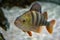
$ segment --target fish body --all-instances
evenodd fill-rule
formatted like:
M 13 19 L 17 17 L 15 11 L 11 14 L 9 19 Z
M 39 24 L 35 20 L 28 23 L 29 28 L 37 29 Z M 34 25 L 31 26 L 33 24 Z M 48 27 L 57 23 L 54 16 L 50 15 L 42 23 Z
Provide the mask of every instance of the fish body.
M 46 22 L 44 18 L 43 15 L 41 15 L 41 14 L 34 11 L 30 11 L 17 18 L 15 22 L 17 26 L 25 31 L 30 31 L 30 30 L 33 31 L 33 30 L 36 31 L 36 29 L 38 26 L 40 26 L 40 25 L 47 25 L 48 22 L 47 21 Z M 22 25 L 22 27 L 20 27 Z M 22 21 L 20 22 L 20 21 Z M 42 17 L 43 17 L 43 18 Z M 44 20 L 43 20 L 44 19 Z M 45 23 L 46 23 L 46 24 Z M 23 24 L 23 25 L 22 24 Z
M 47 16 L 47 12 L 45 12 L 42 14 L 40 10 L 41 10 L 41 7 L 39 3 L 36 3 L 32 5 L 31 9 L 20 16 L 18 17 L 17 18 L 14 23 L 17 27 L 21 29 L 25 32 L 27 32 L 31 37 L 32 35 L 31 31 L 33 31 L 39 33 L 41 32 L 42 26 L 46 26 L 47 31 L 50 33 L 54 32 L 53 31 L 53 25 L 55 24 L 55 20 L 47 21 L 48 17 Z

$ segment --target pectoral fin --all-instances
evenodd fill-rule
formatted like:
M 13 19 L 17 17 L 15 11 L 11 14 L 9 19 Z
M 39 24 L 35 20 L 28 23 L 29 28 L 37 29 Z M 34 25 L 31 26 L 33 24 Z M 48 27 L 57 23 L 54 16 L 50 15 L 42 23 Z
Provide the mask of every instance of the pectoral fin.
M 48 18 L 47 11 L 46 13 L 45 11 L 42 15 L 44 16 L 47 21 Z
M 50 25 L 48 26 L 46 26 L 47 31 L 51 34 L 53 33 L 53 27 L 55 23 L 55 20 L 51 20 L 53 21 L 50 21 Z
M 30 31 L 26 32 L 30 35 L 28 36 L 32 36 L 32 32 Z

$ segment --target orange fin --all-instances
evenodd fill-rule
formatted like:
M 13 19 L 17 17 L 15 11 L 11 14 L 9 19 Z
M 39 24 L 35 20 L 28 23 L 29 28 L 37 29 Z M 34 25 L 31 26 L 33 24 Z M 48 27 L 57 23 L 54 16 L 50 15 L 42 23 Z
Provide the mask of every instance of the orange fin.
M 30 31 L 26 32 L 30 35 L 28 36 L 32 36 L 32 32 Z
M 47 31 L 51 34 L 53 33 L 53 27 L 55 23 L 55 20 L 51 20 L 53 21 L 50 21 L 50 25 L 46 27 Z
M 42 26 L 41 26 L 39 27 L 38 27 L 36 32 L 39 33 L 41 33 L 42 29 Z
M 45 11 L 42 15 L 44 16 L 47 21 L 48 18 L 47 11 L 46 13 Z

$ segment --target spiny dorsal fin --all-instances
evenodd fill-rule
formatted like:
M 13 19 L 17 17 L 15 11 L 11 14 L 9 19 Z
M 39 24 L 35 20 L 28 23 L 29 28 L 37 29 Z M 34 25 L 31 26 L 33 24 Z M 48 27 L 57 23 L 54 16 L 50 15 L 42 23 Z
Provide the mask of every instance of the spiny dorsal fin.
M 30 11 L 33 10 L 37 11 L 41 13 L 41 5 L 37 2 L 33 4 L 30 10 Z
M 47 21 L 48 18 L 47 11 L 46 13 L 45 11 L 42 15 L 44 16 Z

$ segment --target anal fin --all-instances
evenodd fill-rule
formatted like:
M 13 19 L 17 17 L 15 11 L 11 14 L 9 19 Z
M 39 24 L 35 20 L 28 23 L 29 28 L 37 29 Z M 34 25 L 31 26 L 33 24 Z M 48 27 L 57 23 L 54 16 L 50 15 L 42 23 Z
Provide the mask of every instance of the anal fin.
M 30 31 L 26 32 L 30 35 L 28 36 L 32 36 L 32 32 Z
M 40 26 L 38 27 L 36 32 L 39 33 L 41 33 L 42 29 L 42 26 Z

